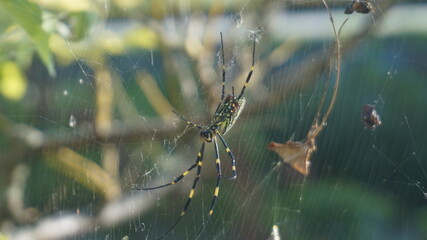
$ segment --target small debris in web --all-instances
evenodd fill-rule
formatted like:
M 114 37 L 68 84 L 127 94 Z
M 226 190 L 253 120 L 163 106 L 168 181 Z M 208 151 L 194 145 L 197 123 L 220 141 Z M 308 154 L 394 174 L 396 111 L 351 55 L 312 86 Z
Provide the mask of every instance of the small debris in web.
M 279 232 L 279 227 L 277 225 L 273 225 L 271 234 L 270 234 L 269 238 L 266 239 L 268 240 L 281 240 L 281 238 Z
M 363 1 L 355 0 L 357 1 L 352 1 L 346 8 L 344 12 L 346 14 L 351 14 L 354 12 L 365 14 L 367 14 L 371 12 L 371 11 L 374 12 L 373 7 L 371 3 L 367 1 Z
M 362 121 L 364 122 L 365 126 L 365 128 L 374 129 L 378 126 L 382 124 L 380 117 L 376 111 L 375 108 L 375 106 L 368 104 L 364 104 L 361 111 Z
M 77 122 L 75 117 L 73 116 L 75 115 L 71 115 L 69 121 L 69 126 L 73 128 L 74 127 L 76 126 Z

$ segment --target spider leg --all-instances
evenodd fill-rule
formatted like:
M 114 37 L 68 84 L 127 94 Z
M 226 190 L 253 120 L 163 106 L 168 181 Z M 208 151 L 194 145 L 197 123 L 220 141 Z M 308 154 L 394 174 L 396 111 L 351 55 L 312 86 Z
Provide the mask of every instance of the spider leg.
M 217 142 L 216 137 L 214 137 L 214 141 L 216 160 L 217 179 L 216 187 L 214 192 L 212 201 L 209 212 L 209 217 L 213 214 L 213 210 L 217 200 L 219 193 L 219 188 L 220 180 L 222 177 L 220 162 L 218 146 Z
M 253 73 L 254 69 L 255 52 L 256 39 L 254 38 L 253 46 L 253 50 L 252 63 L 251 68 L 247 76 L 246 80 L 242 89 L 238 97 L 237 98 L 238 100 L 241 99 L 246 88 L 247 87 Z
M 220 139 L 225 148 L 225 149 L 231 160 L 232 164 L 232 176 L 227 179 L 233 180 L 237 178 L 236 163 L 235 157 L 234 156 L 227 144 L 226 142 L 218 130 L 216 130 L 216 133 Z
M 194 123 L 194 122 L 188 120 L 183 116 L 177 112 L 173 110 L 172 111 L 172 112 L 184 121 L 185 121 L 187 125 L 201 129 L 202 129 L 202 126 L 199 125 Z
M 222 63 L 222 93 L 220 103 L 223 101 L 225 94 L 225 65 L 224 48 L 223 41 L 222 32 L 220 32 L 221 43 L 221 47 Z
M 218 145 L 216 137 L 214 137 L 214 146 L 216 158 L 215 164 L 216 162 L 217 178 L 216 186 L 215 188 L 212 201 L 208 215 L 207 220 L 204 222 L 202 227 L 199 231 L 198 236 L 195 238 L 198 239 L 200 237 L 205 228 L 205 227 L 213 214 L 213 210 L 214 208 L 219 195 L 219 192 L 220 180 L 222 177 L 220 162 Z
M 200 163 L 201 163 L 202 155 L 204 151 L 204 144 L 203 144 L 199 152 L 195 163 L 192 165 L 189 168 L 173 181 L 169 183 L 162 185 L 154 187 L 146 188 L 134 188 L 131 190 L 152 190 L 161 188 L 175 184 L 181 180 L 192 170 Z
M 220 32 L 221 40 L 221 48 L 222 66 L 222 91 L 221 98 L 218 105 L 216 110 L 215 111 L 215 112 L 219 112 L 218 111 L 222 103 L 225 96 L 225 74 L 226 76 L 225 69 L 225 63 L 224 50 L 223 41 L 222 32 Z M 234 94 L 233 95 L 234 97 Z
M 187 202 L 186 202 L 180 215 L 172 226 L 161 236 L 157 239 L 159 240 L 163 238 L 170 232 L 174 229 L 174 228 L 180 221 L 185 214 L 188 208 L 195 191 L 195 189 L 200 178 L 200 175 L 202 167 L 203 156 L 205 144 L 205 143 L 203 140 L 200 152 L 198 153 L 197 162 L 197 173 L 195 178 L 193 182 L 192 188 L 189 194 Z

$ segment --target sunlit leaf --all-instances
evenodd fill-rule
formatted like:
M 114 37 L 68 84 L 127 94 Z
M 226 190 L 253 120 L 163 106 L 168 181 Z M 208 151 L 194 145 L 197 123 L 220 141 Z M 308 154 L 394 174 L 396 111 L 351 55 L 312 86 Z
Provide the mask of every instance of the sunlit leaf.
M 106 37 L 103 38 L 101 37 L 98 39 L 100 43 L 100 46 L 102 46 L 104 50 L 112 54 L 119 55 L 123 53 L 124 49 L 124 41 L 120 37 L 115 34 L 111 32 L 108 32 Z
M 50 75 L 53 76 L 55 75 L 54 63 L 53 62 L 48 45 L 49 40 L 49 36 L 42 28 L 42 12 L 40 8 L 35 4 L 26 0 L 0 0 L 0 7 L 4 9 L 7 14 L 13 19 L 15 23 L 19 24 L 27 33 L 33 41 L 39 55 L 42 61 L 48 70 Z
M 146 28 L 141 28 L 141 29 L 130 32 L 126 37 L 126 41 L 129 45 L 134 46 L 135 46 L 147 49 L 152 49 L 157 47 L 158 37 L 155 32 L 150 29 Z
M 94 10 L 94 6 L 95 6 L 93 1 L 81 0 L 32 0 L 38 4 L 42 5 L 42 6 L 50 9 L 54 9 L 64 11 L 74 12 L 89 11 Z
M 0 93 L 5 97 L 11 100 L 17 101 L 21 99 L 25 93 L 27 88 L 27 82 L 19 67 L 15 63 L 11 62 L 4 62 L 0 64 Z
M 117 182 L 111 177 L 98 165 L 86 158 L 67 148 L 60 148 L 56 153 L 48 156 L 45 160 L 48 165 L 72 179 L 78 182 L 87 188 L 99 194 L 104 196 L 104 198 L 109 200 L 116 199 L 121 195 L 121 189 Z
M 172 107 L 167 100 L 160 90 L 154 79 L 150 74 L 146 73 L 138 73 L 136 77 L 137 82 L 146 96 L 148 101 L 163 120 L 168 121 L 174 116 L 171 111 Z

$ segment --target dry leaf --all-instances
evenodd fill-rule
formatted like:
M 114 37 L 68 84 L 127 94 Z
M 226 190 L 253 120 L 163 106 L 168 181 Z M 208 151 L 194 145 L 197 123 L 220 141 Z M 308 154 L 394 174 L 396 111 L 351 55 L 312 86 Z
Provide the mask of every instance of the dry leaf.
M 304 175 L 308 175 L 309 171 L 310 159 L 311 154 L 315 149 L 307 144 L 302 142 L 297 142 L 289 141 L 283 144 L 274 142 L 270 142 L 267 149 L 274 151 L 282 158 L 284 162 L 290 165 L 299 172 Z

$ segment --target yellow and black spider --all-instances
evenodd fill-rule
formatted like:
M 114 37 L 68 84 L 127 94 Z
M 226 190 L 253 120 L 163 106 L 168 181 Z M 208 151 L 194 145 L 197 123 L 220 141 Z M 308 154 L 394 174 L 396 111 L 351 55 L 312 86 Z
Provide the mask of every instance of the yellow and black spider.
M 212 201 L 208 214 L 208 218 L 205 225 L 213 213 L 213 210 L 219 195 L 219 191 L 220 179 L 224 177 L 221 171 L 219 151 L 216 135 L 224 146 L 226 152 L 231 160 L 232 168 L 232 176 L 227 179 L 234 179 L 237 177 L 236 166 L 236 161 L 234 156 L 223 137 L 233 126 L 245 106 L 245 99 L 242 97 L 254 71 L 255 48 L 256 38 L 254 37 L 251 68 L 247 76 L 244 84 L 239 95 L 236 97 L 234 93 L 234 88 L 232 88 L 232 93 L 226 96 L 225 95 L 225 62 L 223 42 L 222 33 L 220 33 L 221 41 L 222 69 L 222 93 L 220 102 L 215 112 L 211 121 L 206 125 L 200 125 L 188 120 L 180 114 L 174 111 L 173 112 L 190 126 L 200 129 L 200 136 L 202 140 L 201 148 L 197 155 L 196 162 L 178 177 L 171 182 L 163 185 L 147 188 L 134 188 L 134 190 L 152 190 L 157 189 L 175 184 L 181 180 L 191 171 L 197 167 L 197 173 L 187 200 L 180 215 L 173 225 L 160 237 L 157 239 L 161 239 L 174 229 L 174 228 L 185 214 L 194 195 L 195 189 L 200 177 L 202 166 L 205 143 L 210 143 L 213 141 L 216 159 L 215 164 L 216 162 L 217 179 Z M 204 230 L 204 226 L 200 231 L 199 234 Z

